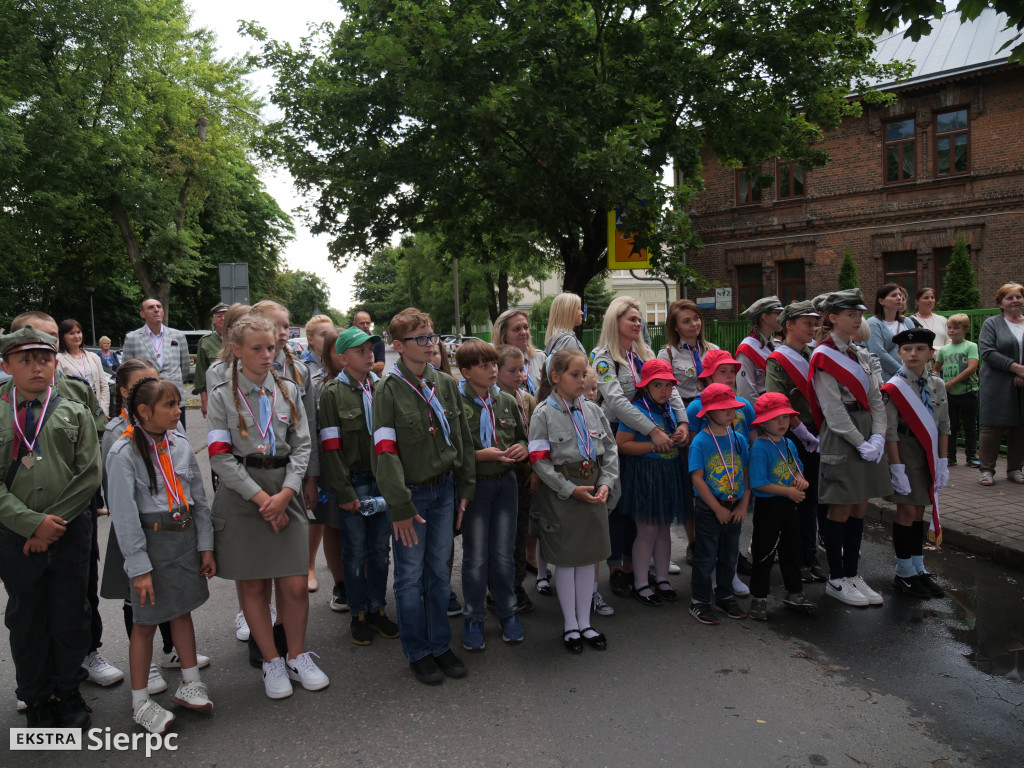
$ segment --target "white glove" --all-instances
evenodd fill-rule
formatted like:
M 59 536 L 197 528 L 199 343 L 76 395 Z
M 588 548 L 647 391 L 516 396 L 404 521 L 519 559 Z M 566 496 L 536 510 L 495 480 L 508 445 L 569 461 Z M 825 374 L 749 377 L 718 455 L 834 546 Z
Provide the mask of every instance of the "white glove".
M 805 424 L 801 423 L 793 432 L 800 440 L 807 452 L 816 454 L 819 450 L 819 438 L 812 434 L 808 429 Z
M 866 461 L 875 461 L 876 458 L 875 451 L 876 450 L 870 441 L 866 440 L 856 447 L 862 459 Z
M 878 433 L 870 435 L 869 441 L 876 450 L 877 454 L 872 460 L 876 463 L 880 463 L 885 453 L 885 439 L 883 435 Z
M 899 495 L 906 496 L 912 492 L 906 472 L 906 466 L 903 464 L 890 464 L 890 475 L 895 493 Z
M 935 491 L 938 492 L 947 486 L 949 480 L 948 459 L 946 458 L 938 458 L 936 466 Z

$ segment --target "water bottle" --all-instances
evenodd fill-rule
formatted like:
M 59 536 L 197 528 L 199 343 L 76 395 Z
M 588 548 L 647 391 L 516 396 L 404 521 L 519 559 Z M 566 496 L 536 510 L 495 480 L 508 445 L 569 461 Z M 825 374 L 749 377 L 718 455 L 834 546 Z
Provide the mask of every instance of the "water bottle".
M 389 511 L 389 505 L 383 497 L 378 496 L 360 499 L 360 514 L 366 517 L 372 516 L 378 513 L 385 513 Z

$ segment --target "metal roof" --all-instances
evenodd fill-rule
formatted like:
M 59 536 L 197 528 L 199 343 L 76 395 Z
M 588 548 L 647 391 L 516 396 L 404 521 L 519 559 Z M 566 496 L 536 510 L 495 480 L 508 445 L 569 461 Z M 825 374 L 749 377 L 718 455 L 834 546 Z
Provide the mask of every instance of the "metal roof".
M 1017 33 L 1016 27 L 1006 29 L 1007 15 L 987 7 L 974 21 L 962 22 L 957 11 L 949 11 L 940 19 L 931 21 L 932 31 L 916 42 L 904 36 L 904 27 L 877 39 L 874 57 L 877 61 L 886 62 L 895 60 L 913 62 L 916 66 L 911 77 L 903 81 L 881 81 L 875 84 L 878 88 L 889 85 L 904 86 L 957 75 L 1004 64 L 1009 60 L 1010 48 L 999 50 L 1005 42 L 1013 40 Z

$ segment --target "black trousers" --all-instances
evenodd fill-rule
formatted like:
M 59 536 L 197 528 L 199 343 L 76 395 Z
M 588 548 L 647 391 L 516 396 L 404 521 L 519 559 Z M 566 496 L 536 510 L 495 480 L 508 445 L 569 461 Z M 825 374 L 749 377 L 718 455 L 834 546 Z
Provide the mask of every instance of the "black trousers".
M 528 473 L 517 471 L 518 501 L 518 507 L 514 555 L 514 586 L 516 591 L 521 590 L 526 576 L 527 554 L 527 547 L 530 513 L 532 505 L 532 494 L 527 491 L 526 480 Z
M 18 698 L 30 704 L 47 700 L 52 694 L 77 689 L 79 684 L 87 675 L 81 663 L 89 650 L 91 609 L 87 595 L 94 522 L 90 511 L 85 511 L 69 523 L 62 537 L 44 553 L 22 554 L 27 539 L 0 525 L 0 577 L 8 594 L 5 623 L 10 633 L 10 645 L 15 666 Z
M 91 536 L 88 573 L 87 597 L 90 607 L 90 639 L 88 653 L 97 650 L 102 644 L 102 619 L 99 609 L 99 567 L 100 555 L 98 539 L 98 525 L 95 507 L 90 507 L 91 529 Z
M 800 540 L 800 551 L 803 565 L 811 565 L 816 561 L 818 532 L 820 519 L 827 514 L 827 505 L 821 505 L 823 510 L 819 510 L 818 493 L 820 466 L 820 454 L 816 452 L 812 453 L 807 451 L 798 437 L 791 431 L 786 435 L 797 448 L 797 452 L 804 469 L 804 477 L 809 483 L 804 500 L 797 505 L 799 516 Z
M 758 498 L 754 515 L 752 546 L 753 567 L 750 587 L 752 597 L 767 598 L 770 586 L 770 575 L 777 551 L 784 584 L 787 592 L 802 592 L 802 584 L 799 572 L 800 562 L 801 522 L 796 503 L 785 497 L 774 496 L 765 498 Z

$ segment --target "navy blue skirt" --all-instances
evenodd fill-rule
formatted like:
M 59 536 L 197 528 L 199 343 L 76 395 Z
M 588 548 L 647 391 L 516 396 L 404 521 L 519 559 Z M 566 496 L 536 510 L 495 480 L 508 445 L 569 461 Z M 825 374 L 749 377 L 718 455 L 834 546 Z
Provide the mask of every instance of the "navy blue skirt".
M 678 458 L 669 459 L 620 455 L 622 478 L 622 496 L 617 509 L 622 514 L 630 516 L 635 522 L 652 525 L 666 525 L 684 520 L 686 494 L 691 492 L 686 474 L 685 452 L 680 450 Z

